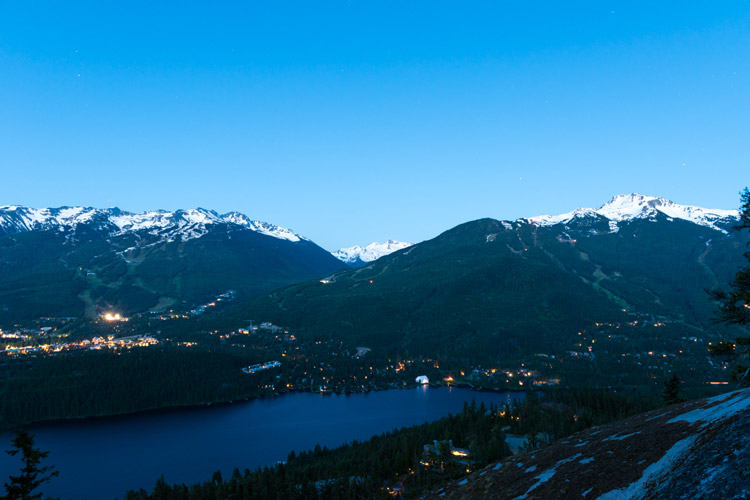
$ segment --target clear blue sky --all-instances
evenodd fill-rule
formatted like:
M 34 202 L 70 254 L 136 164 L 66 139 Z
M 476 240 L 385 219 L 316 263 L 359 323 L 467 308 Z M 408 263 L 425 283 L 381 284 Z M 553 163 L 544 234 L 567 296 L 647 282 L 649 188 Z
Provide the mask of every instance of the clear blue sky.
M 0 1 L 0 203 L 41 207 L 66 205 L 115 206 L 131 211 L 202 207 L 224 212 L 233 210 L 291 228 L 329 249 L 391 238 L 414 242 L 428 239 L 461 222 L 487 216 L 506 219 L 572 210 L 579 206 L 600 206 L 616 193 L 637 192 L 714 208 L 737 208 L 739 190 L 750 183 L 750 4 L 743 1 L 701 2 L 375 1 L 226 2 L 220 7 L 204 2 L 38 2 Z

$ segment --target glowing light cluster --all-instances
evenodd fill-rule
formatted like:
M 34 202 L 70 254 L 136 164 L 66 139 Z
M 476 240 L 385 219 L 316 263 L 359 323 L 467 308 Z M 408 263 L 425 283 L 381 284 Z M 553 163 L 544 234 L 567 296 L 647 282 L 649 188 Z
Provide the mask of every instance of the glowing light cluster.
M 102 319 L 109 322 L 122 321 L 128 321 L 128 318 L 124 317 L 119 313 L 115 313 L 110 312 L 102 314 Z

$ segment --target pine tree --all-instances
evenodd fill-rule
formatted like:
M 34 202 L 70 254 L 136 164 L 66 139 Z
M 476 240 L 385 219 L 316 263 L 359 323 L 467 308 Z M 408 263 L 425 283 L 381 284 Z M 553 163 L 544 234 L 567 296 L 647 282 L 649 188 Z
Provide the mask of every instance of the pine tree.
M 37 488 L 44 483 L 48 482 L 59 473 L 53 466 L 46 466 L 40 467 L 40 462 L 49 455 L 48 451 L 43 452 L 34 447 L 34 437 L 25 430 L 17 430 L 12 441 L 13 449 L 5 451 L 10 455 L 14 456 L 20 453 L 23 464 L 20 475 L 9 477 L 9 482 L 5 483 L 6 495 L 1 499 L 6 500 L 33 500 L 42 498 L 42 492 L 33 493 Z
M 748 265 L 737 272 L 731 286 L 731 291 L 715 290 L 711 292 L 712 297 L 719 302 L 718 321 L 730 324 L 745 325 L 750 324 L 750 250 L 744 254 L 748 261 Z M 738 230 L 750 229 L 750 191 L 747 187 L 741 194 L 740 223 L 734 228 Z M 738 380 L 738 385 L 750 383 L 750 367 L 737 364 L 732 375 L 732 380 Z M 715 355 L 727 354 L 731 345 L 733 354 L 735 343 L 721 342 L 710 351 Z M 743 353 L 747 354 L 746 346 L 749 342 L 747 338 L 740 337 L 736 339 L 736 344 L 743 346 Z
M 748 261 L 748 265 L 736 272 L 735 278 L 731 284 L 731 291 L 716 290 L 712 292 L 712 296 L 719 302 L 718 320 L 726 323 L 743 325 L 750 324 L 750 250 L 744 254 Z M 746 187 L 744 191 L 741 195 L 740 224 L 735 227 L 735 230 L 750 229 L 750 191 Z
M 677 375 L 673 373 L 670 379 L 664 383 L 665 387 L 663 394 L 663 400 L 666 405 L 671 405 L 679 403 L 685 401 L 679 396 L 680 391 L 680 387 L 681 381 Z

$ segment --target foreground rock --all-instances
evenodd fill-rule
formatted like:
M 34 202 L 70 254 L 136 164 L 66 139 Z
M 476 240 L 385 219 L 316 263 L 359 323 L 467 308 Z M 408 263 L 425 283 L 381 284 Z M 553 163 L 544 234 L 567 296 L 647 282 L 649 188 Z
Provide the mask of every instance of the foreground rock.
M 750 499 L 750 388 L 707 399 L 690 402 L 643 414 L 615 423 L 585 431 L 539 450 L 518 455 L 503 462 L 489 466 L 466 478 L 431 494 L 426 498 L 443 499 L 597 499 L 601 500 L 652 499 Z

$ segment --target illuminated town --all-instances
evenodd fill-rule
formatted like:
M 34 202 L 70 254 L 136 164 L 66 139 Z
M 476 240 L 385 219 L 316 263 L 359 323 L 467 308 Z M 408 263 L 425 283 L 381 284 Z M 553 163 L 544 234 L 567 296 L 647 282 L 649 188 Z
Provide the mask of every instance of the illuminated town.
M 182 311 L 161 312 L 155 311 L 131 316 L 112 310 L 101 313 L 93 326 L 81 328 L 74 318 L 41 318 L 28 325 L 16 325 L 13 329 L 0 330 L 0 356 L 12 357 L 57 355 L 77 351 L 126 351 L 134 348 L 191 349 L 221 349 L 246 357 L 249 362 L 237 368 L 255 377 L 259 394 L 278 394 L 291 391 L 311 391 L 323 393 L 346 393 L 409 387 L 420 385 L 465 387 L 486 390 L 523 390 L 563 385 L 578 372 L 582 378 L 601 362 L 621 368 L 620 384 L 630 384 L 627 374 L 645 368 L 647 377 L 656 383 L 686 359 L 696 359 L 695 353 L 707 349 L 702 338 L 684 336 L 680 344 L 662 344 L 659 331 L 674 327 L 667 319 L 630 313 L 632 320 L 620 323 L 596 322 L 589 329 L 578 332 L 569 348 L 556 355 L 540 352 L 527 356 L 518 366 L 463 365 L 449 359 L 393 359 L 369 347 L 352 347 L 333 337 L 325 339 L 301 339 L 287 328 L 265 321 L 247 321 L 244 326 L 228 331 L 193 331 L 194 318 L 208 308 L 218 307 L 234 299 L 233 291 L 228 291 L 213 298 L 205 304 Z M 704 364 L 691 364 L 686 369 L 698 376 L 708 377 L 703 383 L 711 385 L 727 385 L 727 364 L 726 360 L 705 358 Z M 164 331 L 166 319 L 172 329 Z M 263 361 L 276 358 L 281 361 Z
M 137 347 L 147 347 L 157 345 L 159 342 L 156 338 L 148 336 L 132 336 L 116 338 L 109 336 L 107 337 L 96 337 L 70 342 L 63 342 L 43 343 L 32 345 L 22 345 L 18 346 L 10 345 L 6 345 L 4 350 L 0 350 L 0 354 L 5 354 L 11 357 L 15 357 L 33 354 L 52 354 L 80 350 L 102 350 L 106 349 L 113 350 L 131 349 Z M 21 335 L 16 332 L 9 333 L 3 332 L 0 336 L 0 338 L 7 339 L 29 340 L 29 335 Z

